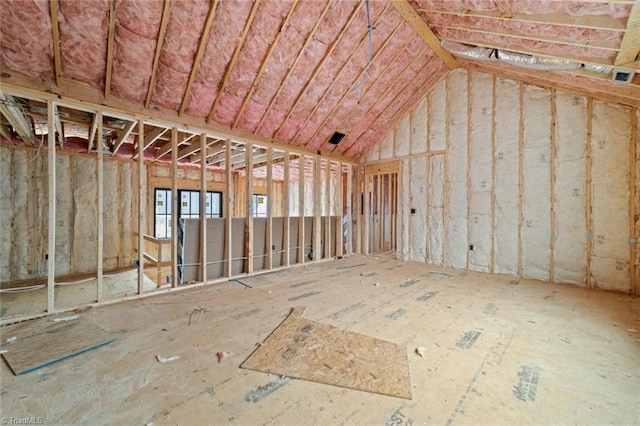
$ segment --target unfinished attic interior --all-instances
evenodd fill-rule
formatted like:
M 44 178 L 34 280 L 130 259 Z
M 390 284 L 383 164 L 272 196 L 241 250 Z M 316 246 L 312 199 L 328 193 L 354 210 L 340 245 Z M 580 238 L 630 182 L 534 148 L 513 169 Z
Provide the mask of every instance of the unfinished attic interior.
M 640 1 L 351 0 L 0 0 L 0 285 L 1 407 L 3 423 L 78 424 L 636 424 L 640 413 Z

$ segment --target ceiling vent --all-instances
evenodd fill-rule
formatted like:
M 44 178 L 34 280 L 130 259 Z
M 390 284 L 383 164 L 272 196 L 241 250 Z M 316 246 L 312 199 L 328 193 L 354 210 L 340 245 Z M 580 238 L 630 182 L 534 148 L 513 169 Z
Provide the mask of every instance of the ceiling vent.
M 623 84 L 630 84 L 635 76 L 635 71 L 627 69 L 614 69 L 613 74 L 612 81 Z
M 336 131 L 329 139 L 328 142 L 330 144 L 337 145 L 344 139 L 346 135 L 342 133 Z

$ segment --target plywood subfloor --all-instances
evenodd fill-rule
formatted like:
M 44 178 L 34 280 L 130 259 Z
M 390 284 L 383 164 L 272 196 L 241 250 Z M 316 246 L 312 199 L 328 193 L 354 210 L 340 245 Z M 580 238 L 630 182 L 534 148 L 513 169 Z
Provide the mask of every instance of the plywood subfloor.
M 231 281 L 94 309 L 82 315 L 117 338 L 115 342 L 83 356 L 21 376 L 15 376 L 4 362 L 0 367 L 2 417 L 40 416 L 48 423 L 70 424 L 241 425 L 286 425 L 443 424 L 564 425 L 636 424 L 640 414 L 640 341 L 640 299 L 632 296 L 543 283 L 533 280 L 461 271 L 402 262 L 383 256 L 355 256 L 296 268 L 280 273 L 278 282 L 250 289 Z M 238 368 L 286 316 L 288 307 L 306 305 L 305 318 L 406 346 L 412 385 L 412 400 L 347 389 Z M 216 352 L 230 351 L 231 357 L 219 364 Z M 180 356 L 172 362 L 159 363 L 155 356 Z M 424 359 L 413 351 L 420 346 L 425 348 Z
M 97 326 L 80 317 L 55 323 L 51 318 L 45 318 L 8 327 L 0 331 L 0 342 L 14 341 L 3 346 L 7 351 L 1 355 L 13 372 L 17 375 L 29 373 L 39 369 L 47 367 L 98 348 L 113 342 L 116 339 Z
M 408 365 L 406 348 L 392 342 L 340 329 L 329 325 L 303 318 L 305 308 L 299 307 L 293 309 L 289 315 L 244 363 L 240 367 L 273 374 L 385 395 L 411 399 L 411 383 Z

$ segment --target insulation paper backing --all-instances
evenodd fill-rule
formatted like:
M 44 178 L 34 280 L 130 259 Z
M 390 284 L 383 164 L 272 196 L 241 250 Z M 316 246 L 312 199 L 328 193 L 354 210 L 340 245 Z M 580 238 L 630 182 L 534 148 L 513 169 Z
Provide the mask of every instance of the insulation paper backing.
M 556 147 L 555 170 L 555 212 L 556 224 L 554 248 L 554 281 L 583 285 L 586 281 L 586 246 L 587 242 L 586 205 L 586 167 L 587 115 L 587 98 L 556 92 Z
M 73 237 L 73 220 L 72 216 L 73 208 L 73 178 L 70 163 L 76 160 L 72 157 L 68 156 L 56 156 L 56 232 L 55 236 L 56 244 L 56 254 L 55 258 L 56 266 L 55 275 L 66 275 L 71 273 L 71 257 L 76 254 L 71 252 L 72 246 L 71 241 Z M 109 216 L 105 215 L 105 222 Z
M 411 154 L 422 154 L 427 152 L 427 107 L 426 96 L 418 104 L 411 114 L 410 124 L 411 126 Z
M 380 158 L 380 148 L 381 144 L 377 144 L 370 150 L 366 157 L 366 161 L 369 162 L 378 161 Z M 381 143 L 388 143 L 388 133 L 385 137 L 384 141 Z
M 438 83 L 432 91 L 429 97 L 428 116 L 428 138 L 429 152 L 445 150 L 446 144 L 445 134 L 446 120 L 446 79 L 444 79 Z
M 75 189 L 73 193 L 73 201 L 76 207 L 74 211 L 74 219 L 75 229 L 73 241 L 74 257 L 75 268 L 76 272 L 88 272 L 95 271 L 97 266 L 97 162 L 94 158 L 78 156 L 75 159 L 75 168 L 73 171 L 75 178 Z
M 594 101 L 592 123 L 592 204 L 593 244 L 591 264 L 592 286 L 599 288 L 623 291 L 628 291 L 629 287 L 629 170 L 630 164 L 629 160 L 631 133 L 630 110 L 626 107 Z
M 410 115 L 405 115 L 399 122 L 394 132 L 389 132 L 394 134 L 395 140 L 395 147 L 396 151 L 395 156 L 400 157 L 406 156 L 409 154 L 411 142 Z
M 388 160 L 392 158 L 394 153 L 394 133 L 393 129 L 386 134 L 383 140 L 380 144 L 380 160 Z
M 471 186 L 469 228 L 470 239 L 468 243 L 473 247 L 469 254 L 469 268 L 476 271 L 487 272 L 491 269 L 492 232 L 491 223 L 492 177 L 492 102 L 493 79 L 490 75 L 479 73 L 471 73 L 471 92 L 468 99 L 471 104 L 471 130 L 469 143 L 471 155 L 469 172 Z
M 494 272 L 516 274 L 518 270 L 518 240 L 519 214 L 519 118 L 519 86 L 517 82 L 499 77 L 496 81 L 495 130 L 495 208 L 494 257 L 495 261 Z
M 448 100 L 449 104 L 448 131 L 449 140 L 447 157 L 448 161 L 447 194 L 448 205 L 446 207 L 447 221 L 446 237 L 447 253 L 445 260 L 446 265 L 456 268 L 466 268 L 468 247 L 467 240 L 467 209 L 468 205 L 467 196 L 468 157 L 467 144 L 467 72 L 463 70 L 457 70 L 449 74 L 448 89 L 449 93 Z
M 524 86 L 523 113 L 525 118 L 523 129 L 523 205 L 523 221 L 521 225 L 522 263 L 522 270 L 523 276 L 543 280 L 549 280 L 551 245 L 551 180 L 551 91 L 531 86 Z
M 411 260 L 424 262 L 426 260 L 427 226 L 426 222 L 427 212 L 427 185 L 428 157 L 418 157 L 410 159 L 410 173 L 409 186 L 411 195 L 409 201 L 409 209 L 415 209 L 416 213 L 410 214 L 410 222 Z

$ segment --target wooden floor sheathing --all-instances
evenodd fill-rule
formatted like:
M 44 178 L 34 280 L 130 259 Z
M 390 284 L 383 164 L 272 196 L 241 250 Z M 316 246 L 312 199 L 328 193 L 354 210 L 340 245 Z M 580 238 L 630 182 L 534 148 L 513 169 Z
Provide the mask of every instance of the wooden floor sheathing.
M 295 425 L 530 424 L 633 425 L 640 419 L 640 298 L 624 295 L 501 276 L 404 263 L 385 256 L 352 256 L 343 259 L 317 263 L 265 275 L 263 283 L 249 288 L 237 282 L 225 282 L 92 309 L 80 315 L 118 339 L 92 353 L 16 377 L 5 363 L 0 367 L 0 415 L 7 419 L 37 418 L 45 424 L 216 425 Z M 406 347 L 411 379 L 412 400 L 344 388 L 239 368 L 295 306 L 307 306 L 304 318 L 391 342 Z M 229 358 L 218 363 L 217 352 L 230 352 Z M 414 350 L 423 346 L 423 358 Z

